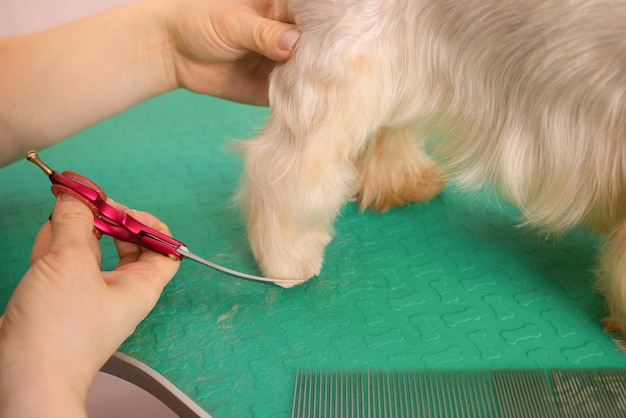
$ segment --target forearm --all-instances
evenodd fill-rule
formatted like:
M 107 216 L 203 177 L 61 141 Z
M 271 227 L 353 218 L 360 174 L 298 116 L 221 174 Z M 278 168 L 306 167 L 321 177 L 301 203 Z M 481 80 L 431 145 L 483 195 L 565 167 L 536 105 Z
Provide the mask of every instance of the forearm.
M 86 418 L 86 389 L 78 389 L 68 385 L 63 376 L 46 376 L 43 371 L 38 373 L 31 369 L 20 368 L 14 376 L 6 375 L 0 377 L 0 399 L 2 406 L 0 412 L 0 417 L 27 418 L 40 416 L 66 418 Z
M 175 88 L 175 76 L 171 72 L 171 59 L 166 24 L 168 2 L 153 0 L 125 6 L 47 30 L 11 38 L 0 39 L 0 144 L 0 166 L 22 157 L 28 149 L 46 147 L 97 122 L 122 111 L 141 101 Z

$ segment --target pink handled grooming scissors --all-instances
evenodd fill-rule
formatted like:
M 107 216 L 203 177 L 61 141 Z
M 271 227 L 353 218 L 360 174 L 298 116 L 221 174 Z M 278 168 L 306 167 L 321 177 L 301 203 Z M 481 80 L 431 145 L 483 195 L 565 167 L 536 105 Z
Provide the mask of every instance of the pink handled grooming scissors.
M 127 214 L 106 203 L 107 197 L 103 190 L 90 180 L 79 174 L 71 171 L 58 172 L 53 170 L 39 158 L 36 151 L 29 151 L 26 158 L 38 166 L 49 178 L 52 183 L 51 190 L 55 196 L 60 193 L 66 193 L 79 200 L 90 208 L 94 215 L 94 228 L 98 231 L 123 241 L 131 242 L 178 260 L 186 257 L 228 274 L 247 279 L 266 282 L 295 284 L 304 282 L 300 280 L 273 279 L 241 273 L 224 267 L 202 258 L 189 251 L 184 243 L 148 227 Z

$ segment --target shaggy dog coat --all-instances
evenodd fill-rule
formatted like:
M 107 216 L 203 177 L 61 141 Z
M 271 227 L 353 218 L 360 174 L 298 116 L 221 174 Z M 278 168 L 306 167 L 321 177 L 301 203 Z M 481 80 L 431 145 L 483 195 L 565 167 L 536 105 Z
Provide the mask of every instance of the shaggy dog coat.
M 521 209 L 527 222 L 555 234 L 582 223 L 607 238 L 599 269 L 600 286 L 606 297 L 611 314 L 606 323 L 610 329 L 626 330 L 626 0 L 291 0 L 277 5 L 278 16 L 297 23 L 302 33 L 295 55 L 271 74 L 270 87 L 271 116 L 261 135 L 242 145 L 246 168 L 239 197 L 246 212 L 251 247 L 265 276 L 284 279 L 307 279 L 320 272 L 324 248 L 332 237 L 332 223 L 342 205 L 355 195 L 361 206 L 381 210 L 410 201 L 428 200 L 442 189 L 448 177 L 463 187 L 474 189 L 490 186 Z

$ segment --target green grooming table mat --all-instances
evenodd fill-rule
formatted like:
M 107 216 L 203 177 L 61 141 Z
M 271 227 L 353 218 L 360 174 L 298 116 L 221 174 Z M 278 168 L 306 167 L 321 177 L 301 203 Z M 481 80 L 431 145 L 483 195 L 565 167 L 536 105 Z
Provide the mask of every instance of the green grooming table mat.
M 558 238 L 545 237 L 536 231 L 517 227 L 518 211 L 480 196 L 460 194 L 451 186 L 431 202 L 395 208 L 384 214 L 358 210 L 353 202 L 346 205 L 336 223 L 336 236 L 327 249 L 322 274 L 305 284 L 289 289 L 234 278 L 186 259 L 155 308 L 119 350 L 154 368 L 213 416 L 290 416 L 296 370 L 428 369 L 594 367 L 626 367 L 626 356 L 617 350 L 610 336 L 602 332 L 603 300 L 594 290 L 593 268 L 601 241 L 580 229 Z M 168 224 L 173 234 L 193 251 L 217 263 L 249 273 L 258 273 L 246 240 L 245 223 L 232 202 L 242 168 L 241 157 L 231 150 L 231 140 L 251 137 L 263 124 L 269 110 L 231 103 L 179 90 L 151 100 L 41 152 L 42 159 L 57 170 L 74 170 L 94 180 L 115 200 L 155 214 Z M 0 311 L 28 266 L 28 256 L 35 234 L 50 212 L 53 202 L 47 177 L 25 159 L 0 170 Z M 112 268 L 116 261 L 111 239 L 103 238 L 105 268 Z

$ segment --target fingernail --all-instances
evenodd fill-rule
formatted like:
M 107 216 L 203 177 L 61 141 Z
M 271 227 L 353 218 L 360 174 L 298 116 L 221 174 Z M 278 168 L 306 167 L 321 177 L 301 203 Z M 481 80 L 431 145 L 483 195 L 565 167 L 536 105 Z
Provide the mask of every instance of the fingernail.
M 283 32 L 280 36 L 278 40 L 278 45 L 279 49 L 288 51 L 292 50 L 295 46 L 300 36 L 300 32 L 295 29 L 290 29 Z
M 75 199 L 72 196 L 66 193 L 60 193 L 60 198 L 65 201 Z

